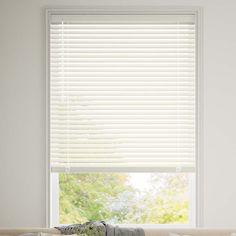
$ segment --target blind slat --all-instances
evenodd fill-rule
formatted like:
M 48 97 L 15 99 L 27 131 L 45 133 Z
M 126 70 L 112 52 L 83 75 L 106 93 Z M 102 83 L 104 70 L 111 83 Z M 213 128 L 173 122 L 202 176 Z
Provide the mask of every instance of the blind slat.
M 196 31 L 194 15 L 145 15 L 141 17 L 137 15 L 125 15 L 121 17 L 116 15 L 57 15 L 51 17 L 50 30 L 50 160 L 52 172 L 105 171 L 154 171 L 171 172 L 176 170 L 190 172 L 195 172 L 196 126 L 196 90 L 195 71 Z

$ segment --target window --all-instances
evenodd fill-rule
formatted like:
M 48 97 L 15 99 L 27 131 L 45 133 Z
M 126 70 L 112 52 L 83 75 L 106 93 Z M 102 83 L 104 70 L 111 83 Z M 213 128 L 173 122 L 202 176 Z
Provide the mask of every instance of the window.
M 51 224 L 81 223 L 88 220 L 104 220 L 111 223 L 124 224 L 172 224 L 195 225 L 195 186 L 197 142 L 197 96 L 196 55 L 197 41 L 196 12 L 181 13 L 175 12 L 171 14 L 166 12 L 132 13 L 120 13 L 116 12 L 106 13 L 97 12 L 93 13 L 81 12 L 77 14 L 75 11 L 64 13 L 53 11 L 49 14 L 49 149 L 51 184 Z

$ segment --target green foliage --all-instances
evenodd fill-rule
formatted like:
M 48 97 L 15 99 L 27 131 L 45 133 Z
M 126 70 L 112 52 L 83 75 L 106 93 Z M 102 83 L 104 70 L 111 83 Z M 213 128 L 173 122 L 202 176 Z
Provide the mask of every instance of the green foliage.
M 83 223 L 90 220 L 103 220 L 112 223 L 164 224 L 188 223 L 188 201 L 187 192 L 188 180 L 186 175 L 182 174 L 152 174 L 150 179 L 151 185 L 154 188 L 142 192 L 130 183 L 130 175 L 122 173 L 92 173 L 70 174 L 62 173 L 59 178 L 60 180 L 60 224 Z

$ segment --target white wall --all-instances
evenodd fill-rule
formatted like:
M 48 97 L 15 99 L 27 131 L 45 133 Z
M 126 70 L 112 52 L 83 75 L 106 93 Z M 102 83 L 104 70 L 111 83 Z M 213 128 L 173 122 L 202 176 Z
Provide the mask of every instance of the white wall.
M 204 7 L 204 118 L 204 172 L 203 187 L 204 212 L 202 220 L 205 227 L 211 227 L 236 228 L 236 187 L 235 183 L 236 177 L 236 101 L 236 19 L 236 0 L 230 0 L 100 0 L 0 0 L 0 147 L 0 227 L 42 227 L 46 226 L 45 209 L 45 109 L 45 35 L 44 6 L 113 6 L 117 5 L 124 6 L 192 5 Z

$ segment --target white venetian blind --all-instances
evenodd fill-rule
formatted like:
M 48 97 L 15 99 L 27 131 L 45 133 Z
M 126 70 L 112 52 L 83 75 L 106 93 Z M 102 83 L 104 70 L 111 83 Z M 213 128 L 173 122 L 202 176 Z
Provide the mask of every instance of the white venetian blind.
M 51 168 L 53 172 L 68 171 L 159 171 L 170 172 L 178 170 L 191 172 L 195 170 L 195 126 L 196 114 L 195 103 L 196 99 L 195 62 L 195 42 L 196 32 L 194 15 L 61 15 L 56 15 L 51 17 L 50 26 L 50 154 Z

